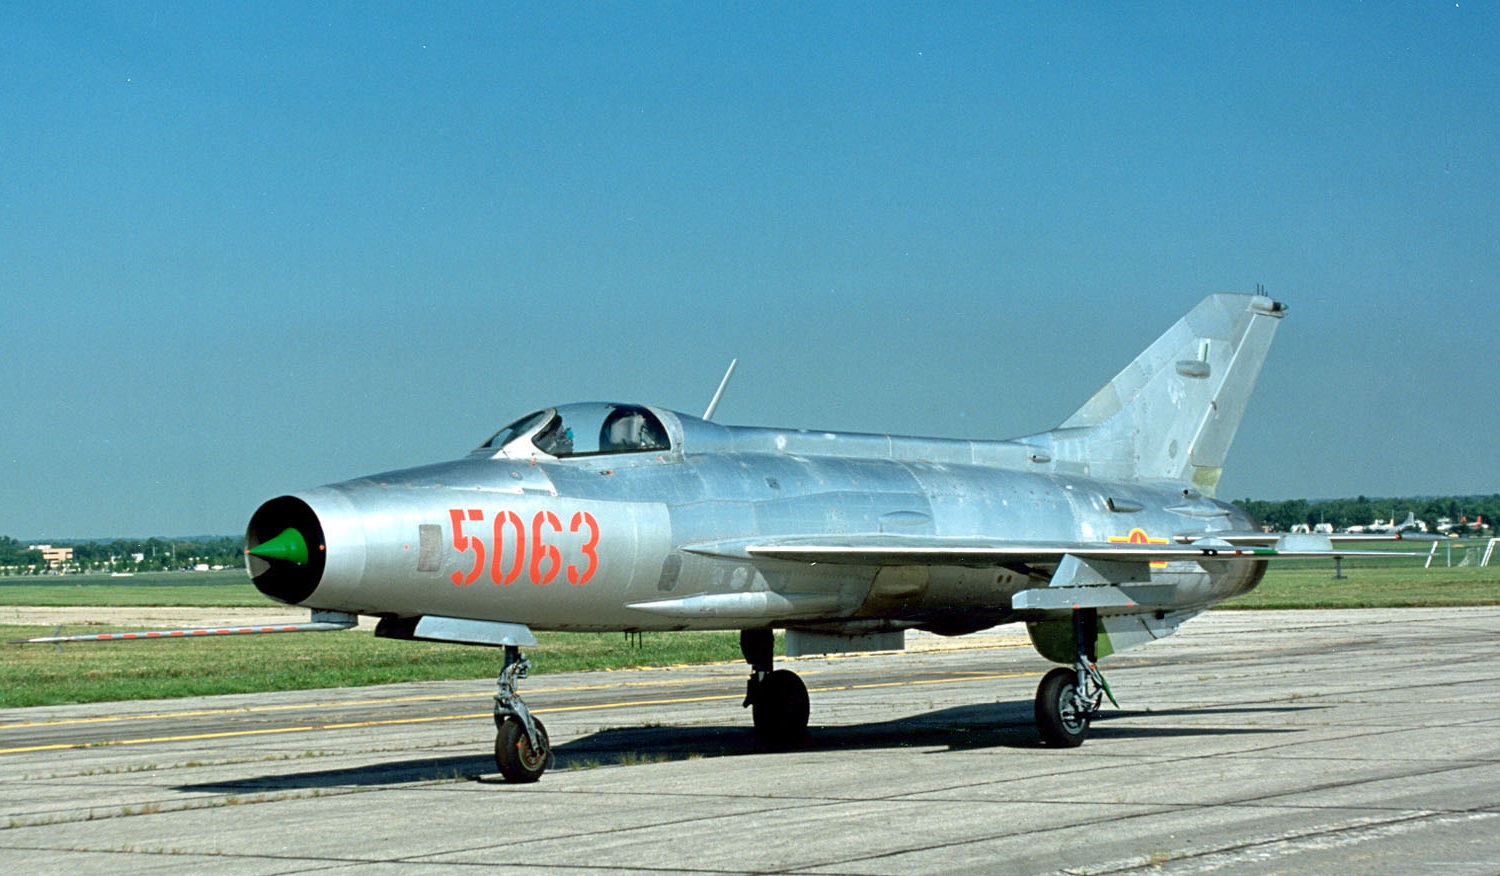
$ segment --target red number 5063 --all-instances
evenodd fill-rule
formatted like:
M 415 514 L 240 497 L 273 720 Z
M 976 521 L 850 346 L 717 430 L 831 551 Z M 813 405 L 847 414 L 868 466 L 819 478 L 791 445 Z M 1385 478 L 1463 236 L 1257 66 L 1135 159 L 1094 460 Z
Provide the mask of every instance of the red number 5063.
M 593 577 L 598 567 L 597 547 L 600 539 L 600 525 L 591 513 L 581 510 L 571 515 L 566 531 L 572 535 L 584 534 L 584 541 L 566 557 L 554 538 L 564 531 L 563 523 L 555 512 L 545 510 L 536 512 L 528 523 L 514 511 L 497 511 L 486 533 L 484 512 L 479 509 L 450 509 L 453 547 L 462 554 L 472 554 L 472 566 L 466 571 L 456 571 L 451 576 L 455 586 L 468 586 L 486 574 L 495 585 L 508 586 L 524 576 L 534 585 L 548 585 L 563 573 L 570 584 L 583 586 Z M 467 522 L 477 534 L 464 532 Z

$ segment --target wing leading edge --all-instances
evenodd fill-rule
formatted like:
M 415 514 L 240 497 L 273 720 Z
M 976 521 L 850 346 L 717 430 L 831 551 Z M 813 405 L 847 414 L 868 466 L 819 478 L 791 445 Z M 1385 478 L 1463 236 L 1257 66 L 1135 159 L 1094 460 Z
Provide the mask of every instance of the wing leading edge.
M 879 566 L 900 565 L 946 565 L 978 567 L 1019 563 L 1054 564 L 1071 555 L 1081 560 L 1138 563 L 1185 561 L 1222 562 L 1393 556 L 1390 551 L 1366 551 L 1337 548 L 1325 541 L 1320 543 L 1283 538 L 1270 545 L 1238 545 L 1225 539 L 1203 538 L 1178 546 L 1103 542 L 1021 542 L 1004 540 L 886 535 L 817 537 L 747 540 L 696 545 L 684 549 L 704 555 L 814 563 Z

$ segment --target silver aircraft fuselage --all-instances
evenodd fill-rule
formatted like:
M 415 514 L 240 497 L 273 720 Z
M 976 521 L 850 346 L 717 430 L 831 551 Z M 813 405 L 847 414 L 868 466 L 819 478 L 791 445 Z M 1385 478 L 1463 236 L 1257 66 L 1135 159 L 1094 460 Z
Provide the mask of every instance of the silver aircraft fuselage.
M 315 609 L 396 618 L 429 615 L 524 624 L 535 630 L 614 631 L 791 627 L 847 635 L 917 628 L 958 635 L 1019 618 L 1011 606 L 1016 593 L 1046 584 L 1056 565 L 811 563 L 752 556 L 746 547 L 783 538 L 919 536 L 932 543 L 983 536 L 1022 543 L 1171 543 L 1180 536 L 1254 529 L 1248 514 L 1177 484 L 1107 481 L 1089 477 L 1086 466 L 1054 461 L 1023 441 L 973 441 L 725 426 L 654 407 L 568 405 L 518 421 L 523 428 L 458 460 L 351 480 L 271 500 L 250 521 L 252 546 L 291 526 L 309 534 L 313 557 L 296 568 L 249 557 L 255 584 L 271 598 Z M 1197 610 L 1251 589 L 1264 573 L 1264 563 L 1206 564 L 1189 560 L 1153 563 L 1150 582 L 1170 586 L 1170 596 L 1152 603 L 1161 610 Z M 537 432 L 549 413 L 568 422 L 588 422 L 618 410 L 647 413 L 664 432 L 647 444 L 555 457 L 537 449 Z

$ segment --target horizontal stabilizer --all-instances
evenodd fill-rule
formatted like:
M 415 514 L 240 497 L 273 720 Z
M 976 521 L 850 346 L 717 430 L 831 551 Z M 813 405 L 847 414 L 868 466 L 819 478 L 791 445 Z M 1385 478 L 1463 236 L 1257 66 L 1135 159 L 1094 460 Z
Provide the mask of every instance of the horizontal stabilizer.
M 1335 551 L 1338 545 L 1368 543 L 1379 543 L 1410 540 L 1398 533 L 1363 534 L 1347 533 L 1328 534 L 1320 533 L 1257 532 L 1218 532 L 1180 535 L 1175 539 L 1180 543 L 1189 543 L 1209 538 L 1241 547 L 1253 546 L 1274 547 L 1283 550 L 1314 550 Z M 1374 553 L 1381 555 L 1409 556 L 1418 555 L 1410 552 L 1396 553 L 1382 551 Z M 1341 552 L 1344 557 L 1350 554 Z

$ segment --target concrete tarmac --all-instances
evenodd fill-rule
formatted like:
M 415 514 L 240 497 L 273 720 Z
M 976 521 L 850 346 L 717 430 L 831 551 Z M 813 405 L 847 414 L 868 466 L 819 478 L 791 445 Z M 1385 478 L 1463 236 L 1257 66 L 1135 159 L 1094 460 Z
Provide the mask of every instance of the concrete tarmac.
M 1323 612 L 1215 612 L 1190 622 L 1175 636 L 1106 661 L 1105 670 L 1123 708 L 1107 710 L 1082 748 L 1063 751 L 1041 748 L 1032 725 L 1032 696 L 1047 663 L 1011 636 L 954 640 L 958 648 L 783 662 L 806 680 L 813 700 L 811 741 L 800 751 L 768 752 L 759 745 L 740 706 L 746 669 L 738 665 L 536 676 L 521 691 L 550 730 L 557 762 L 538 785 L 507 786 L 494 775 L 490 680 L 0 711 L 0 866 L 33 873 L 439 873 L 524 868 L 547 873 L 805 873 L 809 874 L 1000 873 L 1500 873 L 1500 741 L 1490 699 L 1500 688 L 1500 608 Z

